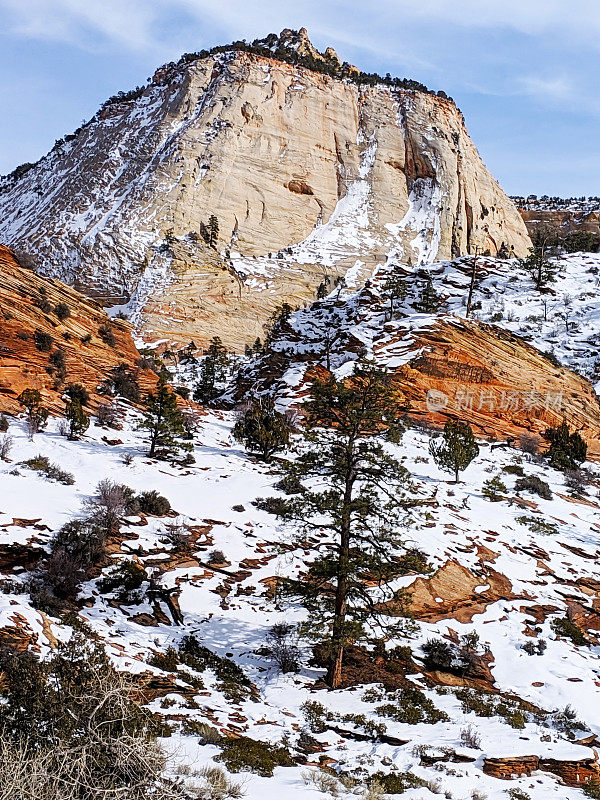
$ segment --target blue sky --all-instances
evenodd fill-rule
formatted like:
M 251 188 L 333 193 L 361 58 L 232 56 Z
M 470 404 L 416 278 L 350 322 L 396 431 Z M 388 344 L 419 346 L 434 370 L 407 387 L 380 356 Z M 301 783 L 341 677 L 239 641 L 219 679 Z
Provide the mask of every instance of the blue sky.
M 342 58 L 366 70 L 413 78 L 453 96 L 464 113 L 471 134 L 489 168 L 509 193 L 576 195 L 600 194 L 600 96 L 596 87 L 600 68 L 600 0 L 335 0 L 52 0 L 0 0 L 0 174 L 8 172 L 21 162 L 37 160 L 59 138 L 89 118 L 108 95 L 144 82 L 157 66 L 186 52 L 241 38 L 251 39 L 289 27 L 306 27 L 316 47 L 334 46 Z

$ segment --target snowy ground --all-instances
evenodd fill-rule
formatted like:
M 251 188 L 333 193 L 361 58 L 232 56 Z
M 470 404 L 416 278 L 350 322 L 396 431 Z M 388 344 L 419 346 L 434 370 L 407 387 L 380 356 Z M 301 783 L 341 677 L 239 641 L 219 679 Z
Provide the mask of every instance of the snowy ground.
M 231 656 L 260 690 L 260 700 L 233 704 L 225 699 L 208 672 L 204 677 L 206 691 L 195 696 L 196 708 L 175 690 L 167 699 L 175 703 L 165 710 L 158 699 L 152 706 L 167 716 L 190 717 L 278 744 L 285 735 L 293 743 L 306 725 L 300 706 L 308 699 L 317 700 L 336 713 L 363 713 L 379 722 L 374 702 L 364 700 L 366 686 L 332 692 L 313 689 L 321 671 L 309 666 L 307 651 L 300 674 L 282 675 L 261 651 L 268 628 L 277 621 L 301 620 L 303 612 L 295 606 L 277 604 L 266 596 L 264 579 L 296 572 L 303 564 L 301 552 L 278 555 L 273 544 L 286 539 L 286 531 L 269 515 L 253 507 L 252 500 L 271 493 L 278 473 L 246 456 L 230 438 L 231 414 L 212 413 L 201 418 L 194 449 L 195 466 L 183 468 L 147 459 L 141 432 L 135 432 L 132 419 L 118 435 L 93 426 L 80 442 L 68 442 L 53 425 L 29 443 L 20 420 L 11 423 L 12 463 L 0 466 L 1 495 L 0 544 L 18 541 L 46 542 L 63 523 L 82 512 L 82 505 L 105 476 L 140 491 L 155 488 L 167 497 L 183 523 L 210 526 L 209 539 L 199 541 L 197 558 L 202 561 L 213 547 L 224 551 L 234 573 L 244 559 L 258 559 L 224 599 L 214 591 L 223 583 L 223 576 L 203 566 L 183 566 L 166 572 L 161 579 L 165 587 L 179 585 L 184 624 L 145 627 L 131 618 L 151 606 L 116 608 L 91 580 L 82 593 L 91 603 L 80 612 L 100 634 L 120 667 L 136 672 L 159 670 L 144 663 L 150 654 L 177 643 L 185 633 L 192 633 L 218 654 Z M 584 503 L 570 500 L 561 474 L 532 462 L 517 451 L 483 449 L 458 486 L 450 484 L 429 459 L 426 434 L 409 430 L 397 451 L 414 475 L 420 494 L 438 501 L 433 517 L 407 532 L 407 539 L 426 552 L 433 569 L 453 558 L 483 576 L 476 546 L 481 544 L 498 554 L 492 568 L 510 578 L 515 599 L 493 603 L 466 625 L 449 618 L 436 623 L 421 623 L 414 637 L 396 644 L 409 644 L 418 661 L 420 643 L 434 634 L 477 632 L 495 656 L 492 671 L 498 689 L 515 694 L 549 712 L 571 705 L 593 733 L 600 734 L 599 648 L 577 648 L 553 634 L 549 619 L 564 615 L 566 598 L 590 602 L 580 578 L 595 579 L 600 540 L 596 484 Z M 330 731 L 316 735 L 341 770 L 372 772 L 408 771 L 437 784 L 433 791 L 462 800 L 477 790 L 492 800 L 507 798 L 506 789 L 517 786 L 537 800 L 580 797 L 580 791 L 561 786 L 545 772 L 509 783 L 482 774 L 483 756 L 540 754 L 558 758 L 592 757 L 591 749 L 571 744 L 558 730 L 531 722 L 516 731 L 498 717 L 485 718 L 464 713 L 456 696 L 425 689 L 427 696 L 451 717 L 448 723 L 407 725 L 384 719 L 388 734 L 410 741 L 402 747 L 375 742 L 358 742 Z M 491 503 L 481 496 L 482 481 L 500 473 L 512 497 L 515 476 L 502 472 L 503 467 L 519 461 L 527 474 L 539 475 L 551 484 L 553 500 L 526 495 L 536 506 L 526 511 L 506 501 Z M 319 798 L 325 795 L 304 780 L 305 767 L 279 768 L 272 779 L 244 774 L 246 796 L 251 800 L 287 797 Z M 167 554 L 166 525 L 174 520 L 149 517 L 147 526 L 134 517 L 125 524 L 131 546 L 141 546 L 148 575 Z M 422 767 L 416 747 L 449 747 L 464 753 L 460 731 L 471 724 L 482 739 L 473 762 Z M 0 594 L 0 625 L 14 625 L 17 614 L 46 644 L 41 615 L 29 606 L 27 594 Z M 525 633 L 527 623 L 533 624 L 528 606 L 553 605 L 558 610 L 538 627 L 548 647 L 542 656 L 529 656 L 520 648 L 532 638 Z M 19 464 L 40 452 L 74 475 L 74 486 L 57 485 Z M 215 746 L 200 746 L 196 737 L 177 734 L 166 743 L 177 751 L 177 758 L 200 765 L 219 753 Z M 527 516 L 550 522 L 555 528 L 537 535 L 516 518 Z M 406 798 L 424 800 L 435 795 L 426 787 L 406 791 Z M 123 441 L 111 446 L 101 440 L 106 435 Z M 418 674 L 414 683 L 425 687 Z M 339 723 L 352 731 L 352 723 Z M 415 576 L 400 580 L 410 584 Z

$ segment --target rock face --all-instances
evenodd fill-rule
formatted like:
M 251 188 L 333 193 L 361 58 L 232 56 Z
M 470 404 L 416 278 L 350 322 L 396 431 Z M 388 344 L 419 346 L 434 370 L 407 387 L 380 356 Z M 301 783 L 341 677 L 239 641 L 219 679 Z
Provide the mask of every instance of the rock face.
M 158 70 L 150 84 L 131 99 L 106 104 L 91 121 L 33 166 L 0 181 L 0 238 L 38 271 L 58 278 L 109 302 L 133 298 L 132 310 L 150 338 L 167 337 L 173 341 L 204 340 L 216 333 L 238 348 L 262 333 L 262 324 L 282 298 L 305 302 L 324 278 L 347 274 L 349 282 L 362 280 L 389 254 L 399 261 L 424 263 L 475 251 L 526 253 L 530 242 L 520 215 L 483 164 L 465 128 L 463 117 L 452 101 L 429 93 L 342 80 L 255 53 L 232 50 L 203 58 L 186 59 Z M 316 57 L 305 32 L 283 31 L 279 44 Z M 205 245 L 198 233 L 211 214 L 220 225 L 216 249 Z M 333 51 L 320 58 L 338 59 Z
M 91 406 L 97 405 L 102 399 L 97 392 L 98 385 L 109 376 L 112 369 L 123 362 L 134 369 L 139 356 L 131 336 L 131 327 L 126 321 L 110 320 L 97 303 L 56 280 L 43 278 L 20 266 L 8 248 L 0 246 L 0 271 L 2 275 L 0 290 L 1 343 L 0 352 L 0 410 L 9 413 L 23 411 L 16 399 L 25 388 L 35 388 L 41 392 L 44 405 L 53 412 L 64 412 L 63 392 L 67 383 L 81 383 L 91 395 Z M 61 380 L 52 354 L 63 352 L 66 373 Z M 140 375 L 142 387 L 149 388 L 156 380 L 154 373 L 141 371 Z M 112 339 L 103 332 L 110 331 Z

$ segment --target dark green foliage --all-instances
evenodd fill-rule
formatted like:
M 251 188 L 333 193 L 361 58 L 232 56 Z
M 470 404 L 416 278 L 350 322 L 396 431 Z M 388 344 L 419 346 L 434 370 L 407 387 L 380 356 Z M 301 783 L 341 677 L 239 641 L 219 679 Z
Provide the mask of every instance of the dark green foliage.
M 51 463 L 47 457 L 40 454 L 23 462 L 24 466 L 44 474 L 50 479 L 66 485 L 73 485 L 75 481 L 73 475 L 61 469 L 58 465 Z
M 424 665 L 429 670 L 438 670 L 453 673 L 462 676 L 469 672 L 479 656 L 479 637 L 475 634 L 466 634 L 457 642 L 451 642 L 444 639 L 428 639 L 421 648 L 425 656 Z
M 147 579 L 146 572 L 142 566 L 131 560 L 121 562 L 116 566 L 103 578 L 97 584 L 100 593 L 114 592 L 117 602 L 129 605 L 139 604 L 143 600 L 144 594 L 141 590 L 144 583 Z
M 221 741 L 222 753 L 214 758 L 218 761 L 223 762 L 230 772 L 242 772 L 249 771 L 265 777 L 272 777 L 275 767 L 282 766 L 294 766 L 295 763 L 287 747 L 273 745 L 244 736 L 234 739 L 225 739 Z
M 440 296 L 435 289 L 431 276 L 427 276 L 423 282 L 419 285 L 417 300 L 412 303 L 413 308 L 420 313 L 425 313 L 429 314 L 437 312 L 441 306 L 442 300 Z
M 219 394 L 218 384 L 225 380 L 229 359 L 227 351 L 223 345 L 220 337 L 215 336 L 211 341 L 200 367 L 199 380 L 195 388 L 194 395 L 196 402 L 209 405 L 216 399 Z
M 445 425 L 442 439 L 432 440 L 429 446 L 429 450 L 437 465 L 443 470 L 454 474 L 456 483 L 459 478 L 459 472 L 467 468 L 479 452 L 479 447 L 476 442 L 472 431 L 468 423 L 455 420 L 448 420 Z
M 62 550 L 67 553 L 84 569 L 104 560 L 106 552 L 106 541 L 107 535 L 105 529 L 92 520 L 85 519 L 83 520 L 73 520 L 62 526 L 56 534 L 52 542 L 52 550 Z
M 41 405 L 41 394 L 37 389 L 27 388 L 18 396 L 17 401 L 26 409 L 30 438 L 36 432 L 44 428 L 47 424 L 49 413 L 47 409 Z
M 510 464 L 502 468 L 504 473 L 515 475 L 522 477 L 524 476 L 524 471 L 523 467 L 519 464 Z
M 181 663 L 198 672 L 202 672 L 208 669 L 213 671 L 217 679 L 217 688 L 222 691 L 226 698 L 234 702 L 242 702 L 255 694 L 255 689 L 252 683 L 239 666 L 229 659 L 218 655 L 199 643 L 193 635 L 187 635 L 182 640 L 179 647 L 179 658 Z
M 137 371 L 130 370 L 127 365 L 123 363 L 113 369 L 111 388 L 115 395 L 124 397 L 134 403 L 139 401 L 140 397 L 140 391 L 137 376 Z
M 183 415 L 178 406 L 176 396 L 169 387 L 164 376 L 160 376 L 156 391 L 147 395 L 145 399 L 145 409 L 144 416 L 138 427 L 150 431 L 150 446 L 148 456 L 153 457 L 167 458 L 176 454 L 179 450 L 190 451 L 193 445 L 179 440 L 186 437 L 186 433 Z
M 514 698 L 509 698 L 486 691 L 467 688 L 457 689 L 455 696 L 461 703 L 463 713 L 474 713 L 478 716 L 487 718 L 500 717 L 514 729 L 523 729 L 532 716 L 527 705 Z
M 90 423 L 90 419 L 83 410 L 81 403 L 77 400 L 73 400 L 66 403 L 65 410 L 65 416 L 69 423 L 69 439 L 74 440 L 78 439 L 87 429 Z
M 536 289 L 540 291 L 546 288 L 547 284 L 555 281 L 556 266 L 546 258 L 543 251 L 539 250 L 534 250 L 525 258 L 518 259 L 519 266 L 531 277 L 534 282 Z
M 274 400 L 270 395 L 262 398 L 258 398 L 243 409 L 239 414 L 231 434 L 237 441 L 242 442 L 248 451 L 257 454 L 261 459 L 268 461 L 277 452 L 284 450 L 289 446 L 291 427 L 287 417 L 282 413 L 276 410 Z
M 421 574 L 431 572 L 431 568 L 428 563 L 427 556 L 425 553 L 417 548 L 408 548 L 401 556 L 397 557 L 397 576 L 402 576 L 415 573 Z
M 170 646 L 166 651 L 154 653 L 152 655 L 148 660 L 148 664 L 164 671 L 169 672 L 176 672 L 180 663 L 178 651 L 174 647 Z
M 90 400 L 90 395 L 86 388 L 82 384 L 71 383 L 66 387 L 65 393 L 71 401 L 77 401 L 83 406 L 87 405 Z
M 547 453 L 547 456 L 552 466 L 562 471 L 578 469 L 582 463 L 586 460 L 587 454 L 587 445 L 579 433 L 575 432 L 571 433 L 566 422 L 562 422 L 558 427 L 546 429 L 544 436 L 550 441 L 550 447 Z
M 285 581 L 284 590 L 300 598 L 311 614 L 303 632 L 321 644 L 329 664 L 327 681 L 334 687 L 340 684 L 343 652 L 346 646 L 366 637 L 365 624 L 368 619 L 381 622 L 384 614 L 377 613 L 364 580 L 367 576 L 378 585 L 383 597 L 389 583 L 397 573 L 397 556 L 402 543 L 398 522 L 416 502 L 406 499 L 410 484 L 408 472 L 384 450 L 376 435 L 385 431 L 397 433 L 400 409 L 389 376 L 372 364 L 358 364 L 353 377 L 338 382 L 334 377 L 313 383 L 309 400 L 304 405 L 306 447 L 296 460 L 282 465 L 287 482 L 299 489 L 295 495 L 258 501 L 259 506 L 294 524 L 298 532 L 296 546 L 307 550 L 310 536 L 318 538 L 315 556 L 304 579 Z M 403 628 L 402 620 L 395 625 L 386 616 L 386 629 Z
M 484 483 L 482 490 L 482 494 L 484 497 L 492 502 L 497 502 L 503 499 L 503 495 L 507 490 L 506 486 L 497 475 Z
M 209 237 L 208 244 L 212 247 L 216 249 L 218 241 L 219 231 L 219 225 L 217 217 L 213 214 L 211 214 L 208 221 L 208 229 Z
M 398 690 L 387 694 L 390 701 L 376 708 L 377 714 L 405 724 L 435 724 L 441 721 L 449 721 L 448 715 L 443 711 L 437 709 L 435 705 L 421 690 L 412 687 Z
M 4 433 L 8 431 L 9 427 L 9 423 L 7 418 L 4 414 L 0 414 L 0 432 Z
M 382 294 L 389 302 L 389 320 L 394 318 L 395 305 L 400 303 L 405 299 L 407 292 L 407 286 L 405 280 L 392 271 L 381 290 Z M 392 265 L 392 270 L 395 268 Z
M 64 350 L 58 349 L 51 353 L 49 360 L 49 364 L 52 366 L 48 370 L 51 374 L 55 373 L 59 381 L 63 381 L 66 377 L 67 373 Z
M 411 789 L 427 786 L 427 781 L 422 779 L 410 772 L 403 772 L 386 774 L 382 772 L 377 772 L 371 776 L 370 782 L 380 784 L 383 788 L 386 794 L 403 794 Z
M 556 618 L 551 621 L 551 628 L 558 637 L 570 639 L 576 646 L 588 646 L 590 643 L 580 628 L 567 617 Z
M 567 253 L 582 252 L 598 252 L 600 249 L 600 236 L 590 231 L 585 231 L 581 230 L 568 234 L 562 241 L 562 245 Z
M 559 532 L 557 525 L 535 516 L 530 516 L 522 515 L 515 518 L 517 522 L 526 526 L 534 533 L 544 535 L 558 534 Z
M 537 640 L 529 640 L 520 648 L 530 656 L 539 655 L 543 655 L 543 654 L 547 648 L 547 643 L 542 639 Z
M 71 313 L 69 306 L 65 302 L 60 302 L 54 307 L 54 312 L 60 321 L 63 321 L 70 317 Z
M 98 334 L 101 339 L 104 343 L 110 347 L 114 347 L 116 344 L 116 338 L 113 331 L 111 326 L 109 323 L 105 323 L 98 328 Z
M 600 782 L 596 779 L 590 779 L 583 785 L 582 790 L 584 795 L 595 800 L 600 800 Z
M 53 343 L 53 339 L 51 335 L 38 328 L 34 333 L 34 342 L 37 349 L 42 352 L 48 352 L 51 350 Z
M 140 494 L 133 498 L 129 504 L 130 513 L 142 513 L 160 517 L 169 514 L 171 507 L 169 500 L 165 497 L 161 495 L 155 490 L 150 490 Z
M 276 309 L 264 326 L 265 332 L 265 345 L 267 346 L 272 343 L 287 325 L 293 310 L 289 303 L 285 302 Z
M 526 491 L 536 494 L 544 499 L 548 500 L 552 500 L 552 493 L 549 484 L 538 477 L 539 476 L 530 475 L 518 479 L 515 483 L 515 492 Z

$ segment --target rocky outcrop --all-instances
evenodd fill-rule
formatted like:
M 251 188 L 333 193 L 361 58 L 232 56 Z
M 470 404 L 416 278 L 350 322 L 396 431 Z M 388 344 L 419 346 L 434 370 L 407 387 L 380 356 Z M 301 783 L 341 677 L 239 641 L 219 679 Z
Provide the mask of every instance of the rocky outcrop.
M 97 392 L 99 384 L 109 376 L 113 368 L 124 363 L 135 370 L 139 355 L 131 336 L 131 325 L 125 321 L 110 319 L 98 304 L 56 280 L 44 278 L 19 265 L 10 250 L 0 245 L 0 270 L 2 277 L 0 284 L 0 410 L 9 413 L 23 411 L 16 399 L 25 388 L 35 388 L 41 392 L 44 405 L 53 412 L 64 412 L 63 392 L 68 383 L 80 383 L 91 395 L 90 405 L 94 407 L 104 399 Z M 153 372 L 141 370 L 139 374 L 142 388 L 150 388 L 157 380 Z
M 526 253 L 530 240 L 516 209 L 486 169 L 466 131 L 462 115 L 451 100 L 424 92 L 340 79 L 252 52 L 230 51 L 163 67 L 141 94 L 105 105 L 92 120 L 32 167 L 0 182 L 0 237 L 39 272 L 52 275 L 106 301 L 133 299 L 135 318 L 150 339 L 166 336 L 172 341 L 205 340 L 216 333 L 236 348 L 262 334 L 262 324 L 280 299 L 309 300 L 324 277 L 348 274 L 349 281 L 360 281 L 390 253 L 400 261 L 422 263 L 475 251 Z M 283 31 L 281 43 L 316 58 L 304 32 Z M 220 224 L 216 250 L 205 246 L 199 233 L 211 214 Z
M 600 777 L 600 766 L 598 762 L 596 750 L 593 756 L 570 760 L 565 760 L 540 757 L 536 755 L 515 756 L 502 758 L 484 758 L 483 769 L 484 773 L 502 779 L 513 779 L 525 776 L 531 776 L 533 772 L 540 770 L 549 772 L 560 778 L 565 786 L 580 787 L 590 781 L 598 781 Z

